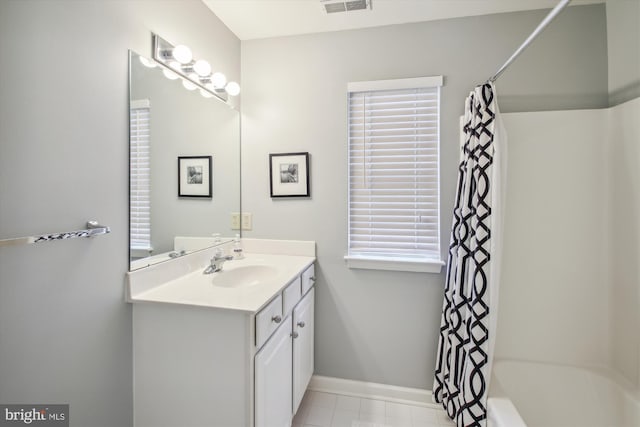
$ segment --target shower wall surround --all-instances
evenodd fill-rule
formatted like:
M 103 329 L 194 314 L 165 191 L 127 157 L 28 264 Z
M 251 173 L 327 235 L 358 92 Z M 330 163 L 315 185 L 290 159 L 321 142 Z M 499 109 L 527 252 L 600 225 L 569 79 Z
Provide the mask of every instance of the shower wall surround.
M 607 305 L 610 290 L 608 274 L 607 213 L 608 176 L 606 155 L 607 135 L 607 109 L 512 113 L 502 114 L 509 139 L 502 282 L 498 318 L 498 332 L 495 357 L 548 362 L 575 366 L 608 365 L 608 342 L 610 309 Z
M 608 198 L 609 241 L 610 295 L 609 306 L 611 311 L 610 342 L 612 365 L 622 376 L 630 381 L 640 391 L 640 312 L 640 269 L 638 261 L 640 257 L 640 225 L 638 221 L 640 214 L 640 125 L 640 97 L 611 108 L 607 114 L 608 132 L 607 142 L 609 179 Z
M 637 219 L 640 212 L 640 149 L 637 144 L 640 139 L 640 97 L 608 109 L 502 114 L 509 137 L 509 165 L 505 231 L 503 280 L 501 288 L 496 358 L 538 361 L 563 365 L 611 367 L 628 382 L 640 390 L 640 272 L 637 261 L 640 257 L 640 230 Z

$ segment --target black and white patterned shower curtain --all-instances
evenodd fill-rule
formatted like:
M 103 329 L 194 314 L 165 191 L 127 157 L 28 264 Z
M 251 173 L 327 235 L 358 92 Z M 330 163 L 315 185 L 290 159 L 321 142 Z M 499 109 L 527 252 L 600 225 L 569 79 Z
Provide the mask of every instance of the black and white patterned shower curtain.
M 506 136 L 502 128 L 492 82 L 475 88 L 466 101 L 461 133 L 461 150 L 444 298 L 433 390 L 433 400 L 441 404 L 458 427 L 485 427 L 487 417 L 487 398 L 495 333 L 499 272 L 501 227 L 502 221 L 501 209 L 504 187 L 501 177 L 506 174 L 503 148 Z

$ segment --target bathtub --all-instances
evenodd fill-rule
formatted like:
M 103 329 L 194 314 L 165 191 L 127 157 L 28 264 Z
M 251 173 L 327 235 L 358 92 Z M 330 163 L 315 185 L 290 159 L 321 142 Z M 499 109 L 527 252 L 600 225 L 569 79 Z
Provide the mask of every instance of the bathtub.
M 640 427 L 640 404 L 637 391 L 623 386 L 605 371 L 541 363 L 503 360 L 497 360 L 494 364 L 488 404 L 488 427 L 512 427 L 517 426 L 540 427 Z

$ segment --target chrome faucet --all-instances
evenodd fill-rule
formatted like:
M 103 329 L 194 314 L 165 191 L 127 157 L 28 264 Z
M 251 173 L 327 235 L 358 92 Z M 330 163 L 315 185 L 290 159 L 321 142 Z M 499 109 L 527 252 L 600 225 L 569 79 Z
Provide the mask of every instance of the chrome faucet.
M 233 259 L 233 256 L 225 256 L 221 253 L 216 253 L 212 259 L 211 258 L 210 264 L 203 272 L 203 274 L 210 274 L 221 271 L 223 267 L 224 262 L 228 261 Z

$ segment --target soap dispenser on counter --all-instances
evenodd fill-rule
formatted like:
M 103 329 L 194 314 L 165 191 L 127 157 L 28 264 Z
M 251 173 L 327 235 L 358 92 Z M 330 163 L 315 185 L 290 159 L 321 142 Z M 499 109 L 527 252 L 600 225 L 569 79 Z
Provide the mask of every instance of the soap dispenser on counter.
M 238 260 L 244 258 L 243 249 L 241 241 L 240 236 L 241 235 L 237 234 L 234 240 L 233 249 L 233 255 L 234 259 Z

